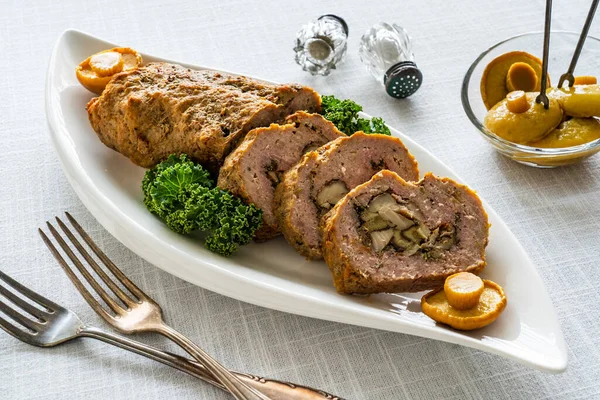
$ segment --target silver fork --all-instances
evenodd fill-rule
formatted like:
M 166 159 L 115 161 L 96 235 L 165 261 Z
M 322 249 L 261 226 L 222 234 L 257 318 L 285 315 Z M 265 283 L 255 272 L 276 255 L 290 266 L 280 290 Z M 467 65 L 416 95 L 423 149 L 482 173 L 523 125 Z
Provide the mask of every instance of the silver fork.
M 0 327 L 15 338 L 28 344 L 38 347 L 54 347 L 66 342 L 82 337 L 94 338 L 165 364 L 205 381 L 221 389 L 226 390 L 224 386 L 214 380 L 203 365 L 188 359 L 100 329 L 85 325 L 75 313 L 34 292 L 0 271 L 0 279 L 4 284 L 30 301 L 39 305 L 42 309 L 34 306 L 13 293 L 0 283 L 0 295 L 9 300 L 12 304 L 7 303 L 0 297 L 0 311 L 8 316 L 10 320 L 0 316 Z M 247 374 L 235 373 L 238 377 L 249 385 L 275 399 L 298 400 L 305 399 L 320 400 L 343 400 L 342 398 L 314 389 L 286 382 L 271 380 Z
M 119 282 L 135 297 L 133 298 L 120 288 L 100 267 L 66 225 L 56 216 L 56 221 L 67 237 L 76 248 L 91 268 L 125 306 L 120 305 L 117 300 L 109 295 L 89 272 L 52 224 L 47 222 L 48 228 L 60 246 L 97 294 L 102 298 L 113 314 L 107 311 L 90 293 L 43 231 L 39 229 L 40 234 L 45 243 L 78 290 L 94 310 L 98 314 L 108 323 L 121 332 L 127 334 L 143 332 L 154 332 L 164 335 L 182 348 L 205 366 L 218 382 L 227 388 L 236 399 L 243 400 L 269 400 L 269 398 L 247 385 L 190 340 L 164 322 L 161 307 L 126 277 L 118 268 L 97 246 L 71 215 L 67 211 L 66 216 L 80 236 Z

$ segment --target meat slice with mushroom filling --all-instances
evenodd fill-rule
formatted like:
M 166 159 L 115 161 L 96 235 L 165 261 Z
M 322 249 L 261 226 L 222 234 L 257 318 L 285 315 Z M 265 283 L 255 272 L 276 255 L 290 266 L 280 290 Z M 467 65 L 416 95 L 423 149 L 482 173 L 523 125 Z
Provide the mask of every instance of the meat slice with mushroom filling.
M 283 125 L 274 124 L 266 128 L 258 128 L 250 131 L 240 145 L 227 157 L 219 175 L 218 186 L 231 192 L 263 210 L 263 225 L 256 233 L 256 240 L 265 240 L 279 235 L 280 230 L 273 214 L 273 193 L 284 172 L 291 167 L 301 158 L 304 153 L 309 152 L 336 138 L 344 136 L 333 124 L 317 114 L 310 114 L 303 112 L 297 112 L 286 119 L 287 124 Z
M 398 138 L 376 134 L 366 135 L 360 131 L 351 136 L 339 138 L 311 153 L 306 154 L 298 164 L 285 173 L 282 183 L 277 187 L 275 195 L 275 216 L 287 241 L 301 254 L 311 259 L 322 259 L 321 238 L 318 227 L 321 216 L 337 203 L 350 190 L 367 181 L 376 173 L 385 169 L 391 170 L 408 180 L 417 180 L 419 175 L 416 161 Z
M 448 276 L 461 271 L 478 273 L 485 267 L 485 248 L 488 242 L 489 225 L 486 213 L 479 198 L 471 189 L 448 178 L 439 178 L 429 173 L 418 183 L 407 182 L 393 172 L 383 171 L 374 176 L 371 180 L 357 187 L 324 216 L 321 222 L 324 258 L 332 273 L 337 292 L 349 294 L 366 294 L 384 292 L 415 292 L 437 288 L 442 285 Z

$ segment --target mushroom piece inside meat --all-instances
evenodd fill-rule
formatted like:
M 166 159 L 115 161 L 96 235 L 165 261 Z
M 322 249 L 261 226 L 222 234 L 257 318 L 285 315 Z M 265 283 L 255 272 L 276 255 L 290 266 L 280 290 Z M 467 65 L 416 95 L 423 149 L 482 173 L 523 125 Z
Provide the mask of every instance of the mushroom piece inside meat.
M 408 212 L 406 207 L 397 203 L 392 195 L 385 193 L 374 198 L 360 214 L 361 226 L 370 238 L 370 247 L 376 252 L 380 252 L 390 243 L 395 249 L 406 256 L 410 256 L 420 251 L 425 258 L 437 259 L 443 257 L 444 251 L 450 250 L 456 242 L 455 227 L 450 224 L 444 224 L 432 230 L 423 222 L 419 222 L 415 215 L 421 214 L 417 208 L 414 212 Z
M 280 181 L 280 173 L 279 173 L 276 171 L 267 171 L 267 175 L 269 179 L 275 187 Z
M 405 250 L 413 246 L 413 242 L 403 237 L 401 232 L 395 229 L 394 234 L 392 240 L 392 244 L 398 248 L 400 250 Z
M 348 193 L 348 189 L 344 183 L 340 181 L 335 181 L 330 183 L 321 189 L 317 196 L 316 201 L 318 206 L 322 208 L 328 209 L 332 207 Z
M 372 245 L 372 247 L 375 252 L 379 252 L 383 250 L 389 243 L 392 238 L 394 233 L 393 229 L 385 229 L 387 230 L 375 231 L 370 233 Z
M 363 224 L 363 226 L 368 232 L 381 230 L 389 228 L 390 226 L 389 222 L 377 215 L 375 217 L 367 221 Z
M 423 235 L 423 231 L 419 229 L 421 227 L 419 226 L 413 226 L 408 229 L 402 231 L 402 235 L 407 239 L 415 243 L 420 243 L 424 241 L 427 237 L 428 236 Z

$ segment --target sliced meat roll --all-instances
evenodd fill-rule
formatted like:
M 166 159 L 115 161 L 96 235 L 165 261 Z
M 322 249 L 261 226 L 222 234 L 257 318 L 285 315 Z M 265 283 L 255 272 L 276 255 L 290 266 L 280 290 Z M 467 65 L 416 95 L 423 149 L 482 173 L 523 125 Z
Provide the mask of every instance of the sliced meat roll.
M 216 173 L 229 153 L 252 128 L 268 126 L 272 123 L 283 121 L 285 117 L 299 110 L 320 111 L 320 97 L 313 89 L 297 85 L 271 85 L 241 76 L 234 76 L 213 71 L 197 71 L 178 65 L 158 62 L 147 64 L 137 69 L 117 74 L 107 85 L 101 96 L 91 100 L 87 106 L 90 123 L 100 139 L 104 144 L 131 159 L 134 163 L 143 167 L 151 167 L 167 158 L 172 153 L 185 153 Z
M 461 271 L 479 273 L 485 266 L 485 248 L 488 242 L 488 218 L 480 200 L 472 190 L 447 178 L 439 178 L 429 173 L 418 183 L 407 182 L 391 171 L 382 171 L 373 177 L 370 181 L 355 188 L 324 216 L 321 223 L 324 257 L 332 273 L 337 292 L 365 294 L 383 292 L 416 292 L 440 287 L 448 276 Z
M 263 210 L 263 225 L 256 233 L 256 240 L 265 240 L 278 235 L 280 231 L 273 213 L 273 193 L 284 172 L 297 163 L 304 153 L 315 149 L 332 140 L 345 135 L 335 128 L 333 124 L 317 114 L 310 114 L 303 112 L 297 112 L 286 119 L 287 125 L 272 124 L 269 128 L 258 128 L 250 131 L 240 145 L 229 155 L 220 171 L 218 182 L 218 186 L 231 192 Z
M 311 259 L 322 259 L 321 246 L 321 238 L 318 227 L 321 216 L 326 212 L 351 189 L 367 181 L 377 172 L 384 169 L 392 170 L 408 180 L 419 180 L 417 163 L 399 139 L 385 135 L 373 134 L 367 135 L 359 131 L 352 136 L 339 138 L 311 153 L 305 155 L 299 163 L 284 174 L 283 180 L 277 188 L 275 196 L 275 216 L 287 241 L 301 254 Z

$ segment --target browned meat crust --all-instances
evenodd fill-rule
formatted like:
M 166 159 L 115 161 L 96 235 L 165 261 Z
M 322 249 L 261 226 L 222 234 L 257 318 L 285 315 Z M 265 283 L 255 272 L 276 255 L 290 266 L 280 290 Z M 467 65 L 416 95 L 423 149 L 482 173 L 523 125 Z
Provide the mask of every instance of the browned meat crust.
M 324 258 L 330 269 L 338 292 L 349 294 L 355 293 L 364 294 L 384 292 L 415 292 L 432 289 L 441 286 L 449 275 L 462 271 L 478 273 L 485 267 L 485 248 L 488 242 L 489 225 L 486 213 L 478 196 L 471 189 L 448 178 L 438 178 L 429 173 L 418 183 L 408 183 L 390 171 L 382 171 L 367 182 L 357 187 L 324 216 L 321 222 Z M 442 224 L 453 224 L 456 228 L 456 243 L 439 258 L 427 258 L 420 253 L 405 255 L 398 252 L 390 244 L 380 253 L 375 252 L 361 240 L 359 227 L 361 223 L 358 211 L 381 193 L 390 193 L 395 197 L 405 199 L 422 214 L 421 220 L 431 229 Z
M 325 145 L 314 152 L 306 154 L 297 164 L 286 172 L 282 181 L 275 191 L 275 216 L 286 240 L 302 255 L 310 259 L 322 259 L 321 238 L 318 227 L 320 218 L 328 210 L 316 205 L 318 196 L 325 186 L 337 181 L 342 183 L 349 190 L 369 180 L 374 174 L 383 169 L 393 170 L 408 180 L 417 180 L 419 176 L 416 162 L 399 138 L 376 134 L 367 135 L 359 131 L 351 136 L 337 139 Z
M 227 75 L 211 71 L 196 71 L 177 65 L 165 63 L 150 63 L 138 69 L 118 74 L 112 79 L 100 97 L 92 99 L 87 106 L 90 121 L 101 142 L 131 159 L 135 164 L 145 167 L 151 167 L 163 160 L 171 153 L 185 153 L 215 172 L 221 165 L 225 157 L 245 135 L 251 129 L 282 120 L 288 115 L 298 110 L 320 111 L 320 96 L 310 88 L 297 85 L 267 85 L 245 77 Z
M 266 128 L 256 128 L 249 132 L 241 143 L 226 159 L 219 173 L 218 186 L 229 191 L 238 196 L 248 203 L 252 203 L 263 210 L 263 226 L 255 233 L 255 238 L 260 241 L 269 239 L 280 234 L 280 230 L 273 214 L 273 193 L 283 174 L 300 159 L 305 152 L 318 147 L 332 140 L 345 135 L 335 128 L 333 124 L 317 114 L 310 114 L 300 111 L 285 119 L 288 124 L 282 125 L 273 124 Z

